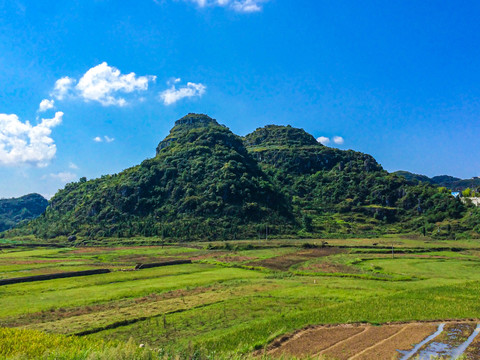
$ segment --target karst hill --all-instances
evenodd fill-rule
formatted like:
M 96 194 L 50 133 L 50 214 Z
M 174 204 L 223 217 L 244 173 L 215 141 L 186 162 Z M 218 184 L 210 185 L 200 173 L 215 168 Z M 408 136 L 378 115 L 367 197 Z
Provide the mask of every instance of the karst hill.
M 473 231 L 471 215 L 463 204 L 451 196 L 449 192 L 427 184 L 411 184 L 404 178 L 385 172 L 372 156 L 350 150 L 345 151 L 321 145 L 314 137 L 303 130 L 287 126 L 268 125 L 242 137 L 238 136 L 209 116 L 201 114 L 189 114 L 177 121 L 166 138 L 160 142 L 156 150 L 156 156 L 118 174 L 68 184 L 51 199 L 50 205 L 41 217 L 20 228 L 17 232 L 32 233 L 45 238 L 75 234 L 86 237 L 97 238 L 105 237 L 156 236 L 186 240 L 255 238 L 264 233 L 266 226 L 272 236 L 325 236 L 329 234 L 374 234 L 411 231 L 426 232 L 433 231 L 439 222 L 449 223 L 449 232 Z

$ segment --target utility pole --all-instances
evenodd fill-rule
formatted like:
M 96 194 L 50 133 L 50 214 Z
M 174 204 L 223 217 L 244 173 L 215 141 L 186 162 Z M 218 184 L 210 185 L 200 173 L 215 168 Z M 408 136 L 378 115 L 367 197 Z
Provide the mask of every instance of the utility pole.
M 265 231 L 266 237 L 265 238 L 267 242 L 268 238 L 268 225 L 266 225 L 266 233 Z

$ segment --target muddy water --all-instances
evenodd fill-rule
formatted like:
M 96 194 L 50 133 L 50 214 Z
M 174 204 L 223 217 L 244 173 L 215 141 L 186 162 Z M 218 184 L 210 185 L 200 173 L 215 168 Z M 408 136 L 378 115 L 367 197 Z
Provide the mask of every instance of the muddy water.
M 452 359 L 456 359 L 460 357 L 465 351 L 475 338 L 478 334 L 480 331 L 480 324 L 478 324 L 476 329 L 474 331 L 465 342 L 455 349 L 452 353 Z
M 402 357 L 401 360 L 413 359 L 424 360 L 429 360 L 433 358 L 452 359 L 457 359 L 461 356 L 476 337 L 480 331 L 480 324 L 473 330 L 473 324 L 468 325 L 459 323 L 460 324 L 449 324 L 448 329 L 444 330 L 445 324 L 441 324 L 435 333 L 434 333 L 417 345 L 409 352 Z M 469 333 L 469 337 L 463 341 L 465 332 Z

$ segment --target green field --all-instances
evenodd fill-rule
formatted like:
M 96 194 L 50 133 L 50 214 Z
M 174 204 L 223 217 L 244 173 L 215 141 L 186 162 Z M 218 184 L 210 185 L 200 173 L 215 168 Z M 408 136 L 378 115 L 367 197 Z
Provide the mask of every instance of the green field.
M 381 323 L 400 321 L 480 318 L 480 245 L 472 241 L 436 241 L 398 238 L 346 240 L 327 240 L 328 244 L 322 248 L 322 241 L 279 240 L 196 243 L 186 245 L 70 248 L 3 248 L 0 253 L 0 279 L 68 271 L 101 268 L 112 268 L 112 273 L 0 286 L 0 358 L 167 358 L 171 355 L 188 358 L 228 358 L 248 356 L 277 337 L 312 324 L 330 324 L 356 322 Z M 133 271 L 135 264 L 190 258 L 194 263 Z

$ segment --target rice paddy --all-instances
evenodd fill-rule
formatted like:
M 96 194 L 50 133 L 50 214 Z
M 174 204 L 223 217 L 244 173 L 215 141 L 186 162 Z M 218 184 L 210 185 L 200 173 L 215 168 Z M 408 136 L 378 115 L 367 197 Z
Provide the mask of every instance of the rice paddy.
M 474 242 L 432 241 L 420 239 L 386 238 L 374 239 L 313 241 L 277 240 L 171 244 L 167 246 L 144 246 L 33 248 L 3 248 L 0 253 L 0 279 L 89 269 L 108 268 L 111 273 L 6 285 L 0 287 L 0 358 L 61 358 L 60 353 L 71 347 L 73 358 L 100 358 L 111 351 L 135 358 L 165 358 L 170 356 L 182 358 L 233 358 L 271 355 L 261 350 L 269 347 L 277 339 L 310 326 L 332 326 L 338 324 L 365 324 L 374 325 L 426 321 L 477 321 L 480 317 L 478 294 L 480 289 L 480 249 Z M 134 270 L 136 263 L 191 259 L 192 264 L 185 264 Z M 22 341 L 13 341 L 11 336 L 18 337 Z M 57 346 L 58 338 L 65 345 Z

